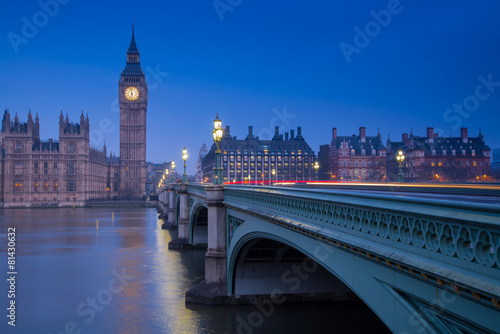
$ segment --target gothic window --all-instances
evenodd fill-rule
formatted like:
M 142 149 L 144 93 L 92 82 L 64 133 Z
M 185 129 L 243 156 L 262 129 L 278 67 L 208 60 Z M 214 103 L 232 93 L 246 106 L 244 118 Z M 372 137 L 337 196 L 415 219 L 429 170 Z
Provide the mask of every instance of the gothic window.
M 71 142 L 70 141 L 68 150 L 70 153 L 75 152 L 76 148 L 75 150 L 75 143 L 73 142 Z
M 38 162 L 34 162 L 34 174 L 38 174 Z
M 34 191 L 37 192 L 38 191 L 39 183 L 37 182 L 35 182 L 34 187 Z
M 21 161 L 18 161 L 14 162 L 14 173 L 15 175 L 19 175 L 23 174 L 23 162 Z
M 475 150 L 472 150 L 471 152 L 472 156 L 475 156 Z
M 68 180 L 67 189 L 67 191 L 71 191 L 72 192 L 76 191 L 76 180 Z
M 362 167 L 366 167 L 366 162 L 364 161 L 362 161 L 361 165 Z
M 359 162 L 357 161 L 355 161 L 355 167 L 358 167 L 359 166 Z
M 365 156 L 365 151 L 363 148 L 361 151 L 361 155 L 364 156 Z
M 44 162 L 44 168 L 43 166 L 44 170 L 44 174 L 47 175 L 48 173 L 48 163 L 46 162 Z
M 75 173 L 75 162 L 68 162 L 68 166 L 67 173 L 69 175 L 74 175 Z
M 44 182 L 44 186 L 43 191 L 48 191 L 49 187 L 48 182 Z
M 17 141 L 15 145 L 15 152 L 21 152 L 22 150 L 22 143 L 21 141 Z
M 58 166 L 56 162 L 54 162 L 53 167 L 53 174 L 56 175 L 58 174 Z
M 376 152 L 374 148 L 372 151 L 372 156 L 375 156 L 376 154 Z
M 53 191 L 56 191 L 54 192 L 58 191 L 58 182 L 54 182 L 53 189 Z
M 443 150 L 442 153 L 443 156 L 446 156 L 446 150 Z
M 347 167 L 347 163 L 346 160 L 343 160 L 342 162 L 342 166 L 345 167 Z
M 452 156 L 455 156 L 456 154 L 456 150 L 452 150 Z

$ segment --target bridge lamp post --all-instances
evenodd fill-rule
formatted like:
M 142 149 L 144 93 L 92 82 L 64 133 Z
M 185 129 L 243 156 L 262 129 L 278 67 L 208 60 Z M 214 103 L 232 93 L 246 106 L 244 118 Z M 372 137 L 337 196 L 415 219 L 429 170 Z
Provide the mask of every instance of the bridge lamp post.
M 313 166 L 314 170 L 315 168 L 315 181 L 318 181 L 318 173 L 319 165 L 318 161 L 315 161 L 314 165 Z
M 188 181 L 188 176 L 186 172 L 186 161 L 188 156 L 186 147 L 185 146 L 182 152 L 182 158 L 184 162 L 183 168 L 184 166 L 184 172 L 182 181 L 183 183 L 187 183 Z
M 167 169 L 166 168 L 164 178 L 166 178 L 167 182 L 168 184 L 169 182 L 169 176 L 168 178 L 169 170 Z
M 175 161 L 172 161 L 171 164 L 171 177 L 172 183 L 175 183 Z
M 272 169 L 272 173 L 271 171 L 273 179 L 275 179 L 275 182 L 277 182 L 276 174 L 276 170 L 274 169 Z
M 223 132 L 222 127 L 222 123 L 218 116 L 218 112 L 216 118 L 214 121 L 213 139 L 216 144 L 216 149 L 215 153 L 216 157 L 216 165 L 214 168 L 214 177 L 213 184 L 223 184 L 222 175 L 221 176 L 220 157 L 221 153 L 220 148 L 219 146 L 222 139 Z
M 402 169 L 403 163 L 405 159 L 405 156 L 402 150 L 399 150 L 396 157 L 397 160 L 399 165 L 398 182 L 402 183 L 404 181 L 403 176 Z

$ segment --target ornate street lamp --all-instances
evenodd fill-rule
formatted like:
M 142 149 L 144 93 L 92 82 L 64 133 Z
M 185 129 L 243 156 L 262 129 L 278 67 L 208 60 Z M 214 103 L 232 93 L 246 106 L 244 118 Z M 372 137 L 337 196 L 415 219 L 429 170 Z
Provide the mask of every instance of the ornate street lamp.
M 221 153 L 219 145 L 222 139 L 223 132 L 222 127 L 222 123 L 218 116 L 218 112 L 216 118 L 214 121 L 213 139 L 216 144 L 216 149 L 215 153 L 216 157 L 216 165 L 214 168 L 214 177 L 213 184 L 223 184 L 221 169 L 222 169 L 220 165 L 221 165 L 220 158 Z
M 402 168 L 405 157 L 404 152 L 401 150 L 399 150 L 396 157 L 397 160 L 399 165 L 398 182 L 402 183 L 404 181 L 403 177 Z
M 185 146 L 182 152 L 182 158 L 184 162 L 184 172 L 182 181 L 183 183 L 187 183 L 188 181 L 188 176 L 186 172 L 186 160 L 188 156 L 186 147 Z
M 315 170 L 315 181 L 318 181 L 318 173 L 319 165 L 318 161 L 315 161 L 313 167 Z
M 175 161 L 172 161 L 171 164 L 171 177 L 172 183 L 175 183 Z

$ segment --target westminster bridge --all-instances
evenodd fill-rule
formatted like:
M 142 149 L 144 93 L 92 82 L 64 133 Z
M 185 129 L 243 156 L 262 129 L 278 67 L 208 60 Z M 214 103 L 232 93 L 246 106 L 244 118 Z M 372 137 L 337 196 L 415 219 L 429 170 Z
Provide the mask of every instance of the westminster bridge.
M 207 246 L 204 281 L 186 293 L 186 302 L 213 304 L 236 302 L 246 296 L 253 296 L 254 301 L 267 295 L 267 303 L 279 303 L 294 296 L 313 296 L 341 300 L 355 296 L 368 305 L 393 333 L 500 333 L 500 187 L 463 185 L 448 186 L 412 185 L 369 185 L 341 184 L 333 185 L 309 184 L 301 186 L 216 185 L 176 183 L 163 187 L 159 195 L 159 213 L 165 221 L 163 228 L 178 228 L 178 237 L 169 244 L 170 249 L 199 246 Z

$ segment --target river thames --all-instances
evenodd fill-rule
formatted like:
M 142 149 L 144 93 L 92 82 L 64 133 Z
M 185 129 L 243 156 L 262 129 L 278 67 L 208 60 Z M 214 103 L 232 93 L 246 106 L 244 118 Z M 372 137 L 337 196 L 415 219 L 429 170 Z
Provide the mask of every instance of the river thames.
M 0 333 L 7 333 L 170 333 L 364 333 L 390 333 L 384 324 L 362 302 L 312 303 L 299 303 L 276 305 L 270 314 L 252 319 L 258 311 L 255 306 L 208 306 L 185 304 L 184 293 L 204 279 L 204 250 L 168 251 L 168 243 L 177 233 L 160 229 L 162 221 L 158 220 L 156 210 L 139 208 L 56 208 L 52 209 L 5 209 L 1 211 L 2 265 L 4 277 L 8 278 L 7 229 L 15 226 L 16 269 L 15 296 L 15 327 L 8 325 L 9 283 L 4 278 L 0 286 L 4 313 Z

